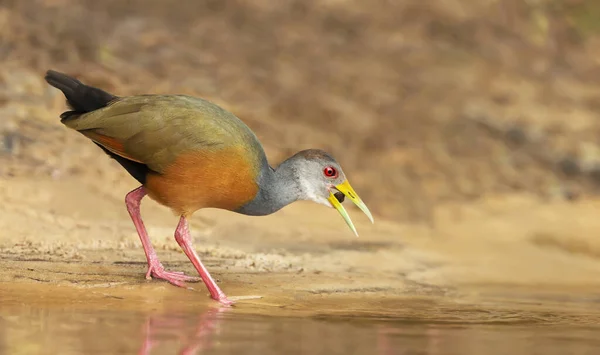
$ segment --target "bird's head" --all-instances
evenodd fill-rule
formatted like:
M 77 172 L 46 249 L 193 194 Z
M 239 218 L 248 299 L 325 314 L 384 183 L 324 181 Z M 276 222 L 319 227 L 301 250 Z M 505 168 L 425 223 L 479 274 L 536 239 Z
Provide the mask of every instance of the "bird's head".
M 359 196 L 354 190 L 348 181 L 340 165 L 334 158 L 324 151 L 315 149 L 308 149 L 300 152 L 293 156 L 289 161 L 293 166 L 300 190 L 300 199 L 313 201 L 334 208 L 338 211 L 352 231 L 358 236 L 356 229 L 351 220 L 348 214 L 342 205 L 346 197 L 362 210 L 373 224 L 373 218 L 371 213 Z

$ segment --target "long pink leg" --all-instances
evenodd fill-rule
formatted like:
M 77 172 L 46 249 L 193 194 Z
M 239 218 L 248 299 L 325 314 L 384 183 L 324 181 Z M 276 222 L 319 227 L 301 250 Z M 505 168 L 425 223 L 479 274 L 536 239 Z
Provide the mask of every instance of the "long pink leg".
M 167 272 L 159 260 L 151 243 L 145 227 L 142 220 L 140 212 L 140 205 L 142 199 L 147 193 L 142 185 L 127 194 L 125 200 L 127 208 L 141 241 L 148 263 L 148 270 L 146 274 L 146 279 L 150 279 L 154 277 L 159 279 L 163 279 L 179 287 L 186 287 L 183 282 L 187 281 L 194 282 L 200 281 L 200 278 L 187 276 L 180 272 Z
M 180 220 L 175 232 L 175 238 L 181 248 L 197 270 L 208 289 L 212 298 L 223 304 L 228 305 L 232 304 L 234 302 L 230 300 L 218 286 L 202 263 L 192 246 L 188 223 L 185 217 L 181 216 Z

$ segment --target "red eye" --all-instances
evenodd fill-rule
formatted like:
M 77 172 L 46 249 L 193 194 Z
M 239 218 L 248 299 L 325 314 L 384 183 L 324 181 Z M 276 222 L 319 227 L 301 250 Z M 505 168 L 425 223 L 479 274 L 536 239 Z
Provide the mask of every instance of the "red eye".
M 337 177 L 338 173 L 336 169 L 332 167 L 328 166 L 330 167 L 326 167 L 323 172 L 326 177 L 333 178 Z

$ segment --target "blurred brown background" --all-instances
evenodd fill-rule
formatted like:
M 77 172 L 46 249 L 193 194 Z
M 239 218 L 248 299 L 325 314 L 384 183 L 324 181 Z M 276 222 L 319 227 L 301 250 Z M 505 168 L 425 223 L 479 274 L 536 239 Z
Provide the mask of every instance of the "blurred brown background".
M 62 126 L 58 116 L 66 107 L 63 95 L 43 81 L 46 69 L 57 69 L 116 94 L 179 93 L 205 97 L 232 111 L 257 133 L 273 166 L 302 148 L 328 149 L 342 165 L 350 181 L 374 213 L 375 224 L 347 203 L 361 238 L 355 238 L 334 210 L 306 202 L 297 202 L 272 215 L 259 218 L 210 209 L 197 212 L 190 221 L 194 247 L 209 270 L 228 296 L 264 296 L 246 301 L 236 311 L 263 314 L 346 315 L 479 324 L 516 325 L 519 340 L 537 346 L 521 328 L 540 323 L 600 325 L 600 78 L 600 0 L 283 0 L 277 1 L 171 0 L 0 0 L 0 309 L 25 304 L 43 308 L 152 311 L 187 306 L 194 312 L 210 301 L 202 284 L 191 291 L 144 279 L 147 262 L 122 199 L 137 183 L 88 139 Z M 178 218 L 151 200 L 144 200 L 141 213 L 164 267 L 194 275 L 194 269 L 172 237 Z M 60 327 L 48 322 L 24 322 L 21 330 L 48 350 L 60 345 Z M 82 348 L 113 337 L 131 343 L 135 337 L 94 334 L 76 337 Z M 481 328 L 460 338 L 451 333 L 452 342 L 468 345 L 489 333 Z M 499 349 L 518 349 L 518 342 L 501 340 Z M 285 339 L 268 332 L 269 342 Z M 565 331 L 553 340 L 565 344 Z M 5 339 L 20 339 L 14 333 L 6 332 Z M 538 337 L 547 348 L 557 344 Z M 344 330 L 339 337 L 345 343 L 349 334 Z M 571 340 L 585 345 L 578 333 Z
M 576 199 L 596 193 L 600 177 L 600 1 L 591 0 L 401 0 L 350 1 L 338 0 L 235 1 L 87 0 L 1 0 L 0 11 L 0 177 L 10 179 L 28 176 L 60 178 L 114 169 L 117 179 L 130 179 L 96 147 L 59 124 L 57 116 L 65 106 L 62 95 L 43 82 L 43 73 L 50 68 L 61 70 L 118 95 L 149 93 L 183 93 L 206 97 L 231 110 L 258 134 L 273 165 L 302 148 L 317 147 L 331 151 L 342 163 L 352 183 L 377 215 L 396 221 L 435 222 L 432 213 L 434 205 L 516 193 L 534 194 L 540 199 Z

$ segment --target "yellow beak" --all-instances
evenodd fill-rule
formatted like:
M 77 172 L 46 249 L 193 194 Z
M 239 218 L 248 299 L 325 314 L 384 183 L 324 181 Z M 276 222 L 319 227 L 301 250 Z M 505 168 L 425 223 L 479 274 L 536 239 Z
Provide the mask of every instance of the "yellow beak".
M 335 186 L 336 189 L 347 197 L 357 206 L 365 213 L 372 223 L 374 222 L 372 215 L 370 211 L 351 186 L 347 180 L 342 183 Z M 340 214 L 343 218 L 352 231 L 353 231 L 357 237 L 358 235 L 357 231 L 350 218 L 348 214 L 342 205 L 335 196 L 334 192 L 330 192 L 330 197 L 329 195 L 328 200 L 332 205 Z

